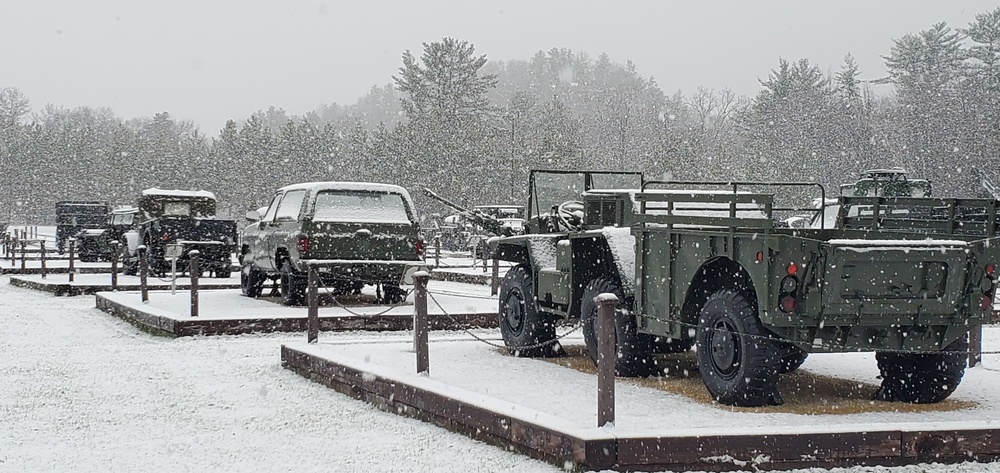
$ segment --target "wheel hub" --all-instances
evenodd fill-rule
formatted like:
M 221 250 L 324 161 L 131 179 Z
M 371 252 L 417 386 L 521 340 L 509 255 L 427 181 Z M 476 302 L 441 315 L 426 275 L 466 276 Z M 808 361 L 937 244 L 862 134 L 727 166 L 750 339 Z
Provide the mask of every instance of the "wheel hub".
M 712 328 L 710 347 L 712 364 L 716 371 L 724 377 L 732 376 L 738 372 L 740 355 L 739 338 L 734 326 L 727 321 L 718 321 Z
M 515 334 L 520 334 L 523 329 L 524 323 L 524 308 L 520 297 L 515 293 L 511 293 L 508 297 L 505 304 L 505 322 L 510 330 Z

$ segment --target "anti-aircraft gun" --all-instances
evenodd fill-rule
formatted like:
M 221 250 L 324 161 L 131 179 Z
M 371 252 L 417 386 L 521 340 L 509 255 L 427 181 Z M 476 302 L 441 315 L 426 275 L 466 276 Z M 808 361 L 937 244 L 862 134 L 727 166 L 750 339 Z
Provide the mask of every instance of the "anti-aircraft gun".
M 465 208 L 438 195 L 429 189 L 424 188 L 425 195 L 455 210 L 460 216 L 483 232 L 496 236 L 510 236 L 522 233 L 523 225 L 523 207 L 514 205 L 500 205 L 478 206 L 469 209 Z
M 978 168 L 973 168 L 980 180 L 980 184 L 985 192 L 989 194 L 992 199 L 1000 200 L 1000 187 L 995 183 L 987 176 L 985 172 Z

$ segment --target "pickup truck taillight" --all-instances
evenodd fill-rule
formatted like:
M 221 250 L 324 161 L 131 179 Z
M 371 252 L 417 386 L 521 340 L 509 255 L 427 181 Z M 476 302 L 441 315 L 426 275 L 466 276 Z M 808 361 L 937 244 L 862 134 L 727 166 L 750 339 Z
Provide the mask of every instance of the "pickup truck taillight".
M 423 257 L 425 252 L 425 243 L 421 240 L 417 239 L 415 243 L 415 249 L 419 257 Z
M 310 242 L 308 236 L 300 235 L 297 239 L 296 244 L 297 250 L 301 253 L 308 253 L 310 246 Z
M 993 299 L 995 288 L 995 282 L 994 277 L 996 268 L 994 264 L 987 264 L 984 269 L 985 277 L 981 289 L 984 291 L 981 300 L 981 308 L 984 310 L 991 310 L 993 307 Z

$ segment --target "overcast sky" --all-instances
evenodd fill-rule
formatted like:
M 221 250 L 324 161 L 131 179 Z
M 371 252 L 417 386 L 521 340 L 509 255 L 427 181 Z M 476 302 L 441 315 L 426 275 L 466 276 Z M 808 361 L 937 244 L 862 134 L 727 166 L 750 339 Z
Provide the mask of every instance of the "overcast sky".
M 853 53 L 866 80 L 885 75 L 883 60 L 895 38 L 924 30 L 943 20 L 953 27 L 966 27 L 975 15 L 998 8 L 997 0 L 789 1 L 630 1 L 528 0 L 475 2 L 467 0 L 365 1 L 351 2 L 283 0 L 171 0 L 167 1 L 55 0 L 4 1 L 0 24 L 0 87 L 18 87 L 39 111 L 44 105 L 110 107 L 122 118 L 147 117 L 164 110 L 178 119 L 193 120 L 207 135 L 215 136 L 227 118 L 241 119 L 273 105 L 297 116 L 328 103 L 353 104 L 373 86 L 389 83 L 401 64 L 401 55 L 407 48 L 419 56 L 423 44 L 449 36 L 470 42 L 490 60 L 528 59 L 538 51 L 564 47 L 596 57 L 605 52 L 616 62 L 633 61 L 641 75 L 654 77 L 665 92 L 692 92 L 699 86 L 731 89 L 751 96 L 782 57 L 792 60 L 806 58 L 829 72 L 838 70 L 846 53 Z

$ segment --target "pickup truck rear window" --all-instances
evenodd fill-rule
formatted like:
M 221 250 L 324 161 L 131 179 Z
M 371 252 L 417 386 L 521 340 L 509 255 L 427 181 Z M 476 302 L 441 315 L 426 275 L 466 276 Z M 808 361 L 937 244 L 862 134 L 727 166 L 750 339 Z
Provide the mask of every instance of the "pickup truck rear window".
M 334 222 L 367 222 L 390 223 L 412 223 L 401 195 L 392 193 L 345 191 L 325 191 L 319 193 L 316 197 L 313 221 Z

